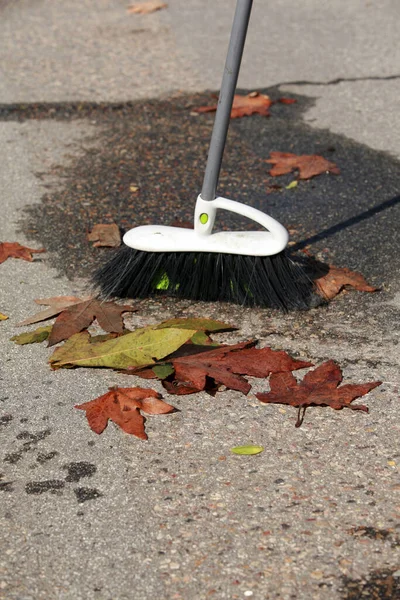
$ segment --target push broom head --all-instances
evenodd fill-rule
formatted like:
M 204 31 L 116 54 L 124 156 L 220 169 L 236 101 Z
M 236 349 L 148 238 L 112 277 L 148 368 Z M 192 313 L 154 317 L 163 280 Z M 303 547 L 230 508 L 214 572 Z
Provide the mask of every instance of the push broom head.
M 195 300 L 208 301 L 225 301 L 243 305 L 276 308 L 282 310 L 307 309 L 316 305 L 322 301 L 315 293 L 312 279 L 300 262 L 291 258 L 285 249 L 288 239 L 288 234 L 285 228 L 273 218 L 258 210 L 240 203 L 220 197 L 206 202 L 199 196 L 196 204 L 194 229 L 148 225 L 132 229 L 124 235 L 124 244 L 108 263 L 94 274 L 94 283 L 103 297 L 139 298 L 163 294 Z M 243 215 L 264 226 L 266 231 L 224 232 L 211 233 L 217 209 L 223 209 Z

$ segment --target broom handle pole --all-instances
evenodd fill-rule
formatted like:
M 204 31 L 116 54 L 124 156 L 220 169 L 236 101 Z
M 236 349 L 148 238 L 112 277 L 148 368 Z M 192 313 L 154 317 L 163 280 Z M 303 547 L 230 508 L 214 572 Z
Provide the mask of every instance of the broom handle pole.
M 216 191 L 222 160 L 229 124 L 231 111 L 239 73 L 240 67 L 247 31 L 253 0 L 237 0 L 236 7 L 225 66 L 224 70 L 210 145 L 201 194 L 201 199 L 209 201 L 214 200 L 216 196 Z

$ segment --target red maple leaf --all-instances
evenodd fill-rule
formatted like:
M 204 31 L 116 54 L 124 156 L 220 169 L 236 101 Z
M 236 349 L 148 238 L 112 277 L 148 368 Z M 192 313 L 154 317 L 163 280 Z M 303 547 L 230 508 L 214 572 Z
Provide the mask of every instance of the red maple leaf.
M 174 407 L 166 403 L 161 399 L 161 395 L 152 389 L 138 388 L 123 388 L 113 387 L 105 394 L 91 401 L 75 406 L 76 409 L 86 410 L 86 416 L 90 427 L 96 434 L 101 434 L 107 426 L 109 418 L 127 433 L 132 434 L 142 439 L 148 439 L 144 426 L 145 420 L 140 411 L 150 414 L 165 414 L 175 411 Z
M 256 397 L 263 403 L 274 403 L 291 405 L 299 408 L 299 413 L 296 428 L 302 424 L 306 408 L 310 406 L 329 406 L 337 411 L 346 408 L 368 412 L 368 408 L 364 405 L 352 405 L 353 400 L 364 395 L 383 383 L 379 381 L 362 384 L 348 384 L 338 387 L 343 378 L 341 368 L 332 360 L 328 360 L 312 371 L 308 372 L 299 384 L 291 372 L 272 374 L 270 378 L 270 393 L 257 393 Z M 302 409 L 302 417 L 299 416 Z

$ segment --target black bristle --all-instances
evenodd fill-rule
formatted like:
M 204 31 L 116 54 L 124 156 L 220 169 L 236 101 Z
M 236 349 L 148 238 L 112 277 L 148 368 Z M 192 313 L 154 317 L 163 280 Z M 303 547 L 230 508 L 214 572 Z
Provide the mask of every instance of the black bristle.
M 161 294 L 194 300 L 209 301 L 224 301 L 242 305 L 276 308 L 284 311 L 309 309 L 323 302 L 322 298 L 315 293 L 312 276 L 300 261 L 291 257 L 286 250 L 276 255 L 262 257 L 215 253 L 156 253 L 139 251 L 123 245 L 115 254 L 109 262 L 95 273 L 93 281 L 103 297 L 142 298 Z

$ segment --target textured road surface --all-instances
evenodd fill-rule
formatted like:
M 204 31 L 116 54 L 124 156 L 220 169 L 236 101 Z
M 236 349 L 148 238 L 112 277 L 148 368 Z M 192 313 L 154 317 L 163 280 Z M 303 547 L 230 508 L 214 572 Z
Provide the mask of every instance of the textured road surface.
M 272 107 L 270 120 L 255 117 L 233 123 L 221 180 L 221 191 L 272 211 L 293 230 L 294 242 L 307 243 L 323 259 L 360 270 L 383 290 L 375 295 L 346 292 L 327 307 L 290 315 L 215 304 L 146 300 L 127 322 L 132 328 L 176 316 L 216 317 L 241 326 L 239 332 L 216 336 L 229 343 L 252 338 L 318 364 L 331 357 L 342 366 L 345 382 L 384 381 L 364 400 L 370 415 L 326 409 L 308 410 L 303 427 L 295 429 L 296 409 L 259 404 L 253 392 L 265 390 L 265 383 L 257 379 L 248 398 L 236 392 L 175 397 L 179 413 L 147 419 L 148 442 L 141 442 L 110 425 L 100 437 L 90 431 L 76 404 L 95 398 L 112 385 L 135 385 L 132 378 L 105 370 L 50 370 L 46 362 L 51 352 L 44 344 L 19 347 L 8 340 L 21 330 L 16 323 L 35 311 L 35 298 L 82 293 L 88 272 L 108 251 L 94 251 L 86 244 L 86 229 L 99 219 L 133 222 L 147 218 L 190 218 L 192 199 L 199 185 L 213 117 L 192 117 L 189 106 L 218 88 L 234 2 L 170 0 L 168 9 L 146 16 L 127 16 L 125 1 L 0 0 L 0 239 L 48 249 L 32 263 L 10 260 L 0 265 L 0 311 L 10 318 L 0 323 L 1 348 L 0 397 L 1 466 L 0 595 L 8 600 L 71 599 L 311 599 L 400 598 L 399 364 L 398 323 L 400 304 L 399 264 L 400 126 L 395 114 L 400 91 L 399 52 L 397 29 L 400 7 L 396 0 L 356 0 L 255 2 L 240 82 L 242 89 L 268 90 L 271 96 L 294 95 L 297 105 Z M 265 194 L 271 183 L 263 164 L 271 150 L 324 154 L 340 166 L 341 176 L 324 175 L 294 189 Z M 247 443 L 263 444 L 265 452 L 255 457 L 232 456 L 230 447 Z M 140 182 L 140 196 L 129 198 L 129 183 Z M 294 178 L 289 176 L 278 182 L 284 186 Z

